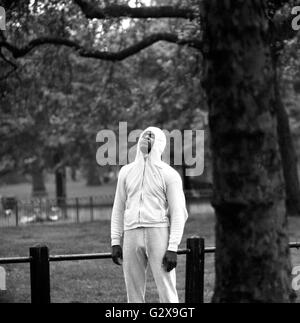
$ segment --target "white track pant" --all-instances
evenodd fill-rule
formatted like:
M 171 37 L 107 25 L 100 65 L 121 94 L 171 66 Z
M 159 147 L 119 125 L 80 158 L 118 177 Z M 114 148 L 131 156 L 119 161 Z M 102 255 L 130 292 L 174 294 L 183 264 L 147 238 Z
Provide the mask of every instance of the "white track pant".
M 158 290 L 160 303 L 179 303 L 176 287 L 176 273 L 174 268 L 170 273 L 167 273 L 162 265 L 163 258 L 167 249 L 169 237 L 169 228 L 138 228 L 133 230 L 125 231 L 124 235 L 123 252 L 123 268 L 127 292 L 127 298 L 129 303 L 145 303 L 145 298 L 147 271 L 149 264 Z

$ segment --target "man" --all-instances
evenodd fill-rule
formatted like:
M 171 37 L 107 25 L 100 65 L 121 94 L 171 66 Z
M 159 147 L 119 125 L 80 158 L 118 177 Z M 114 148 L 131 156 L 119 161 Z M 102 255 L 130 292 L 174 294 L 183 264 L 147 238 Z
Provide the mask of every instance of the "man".
M 114 263 L 120 265 L 123 259 L 123 269 L 126 286 L 128 303 L 145 303 L 146 278 L 148 265 L 150 267 L 158 290 L 160 302 L 165 303 L 178 303 L 178 297 L 176 287 L 176 277 L 175 268 L 177 264 L 177 251 L 182 237 L 185 224 L 188 216 L 186 206 L 181 177 L 172 167 L 162 161 L 162 154 L 166 145 L 166 136 L 159 128 L 149 127 L 141 135 L 138 142 L 136 158 L 134 162 L 123 167 L 119 174 L 111 221 L 112 256 Z M 124 238 L 122 251 L 121 243 L 122 237 Z

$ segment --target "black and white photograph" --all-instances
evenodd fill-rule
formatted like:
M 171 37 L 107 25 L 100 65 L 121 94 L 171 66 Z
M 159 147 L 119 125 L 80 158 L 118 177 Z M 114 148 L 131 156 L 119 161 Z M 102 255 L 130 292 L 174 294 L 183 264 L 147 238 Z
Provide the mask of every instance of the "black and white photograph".
M 206 303 L 300 303 L 300 0 L 0 0 L 0 303 L 54 304 L 91 303 L 101 305 L 100 319 L 147 319 L 175 318 L 185 320 L 194 317 Z

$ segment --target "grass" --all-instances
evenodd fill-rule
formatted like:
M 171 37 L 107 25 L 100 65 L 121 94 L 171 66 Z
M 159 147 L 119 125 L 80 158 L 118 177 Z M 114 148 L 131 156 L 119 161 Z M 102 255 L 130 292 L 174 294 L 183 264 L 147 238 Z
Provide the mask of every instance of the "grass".
M 51 254 L 110 252 L 109 238 L 110 226 L 109 220 L 97 221 L 99 222 L 76 224 L 36 225 L 18 228 L 0 228 L 0 257 L 19 256 L 28 256 L 28 248 L 38 243 L 44 243 L 49 246 Z M 57 263 L 51 263 L 51 293 L 52 301 L 67 303 L 75 302 L 117 303 L 126 301 L 125 287 L 121 268 L 112 264 L 112 260 L 101 260 L 97 261 L 88 261 Z M 7 265 L 7 292 L 0 292 L 0 300 L 8 302 L 30 302 L 29 265 Z M 195 235 L 200 235 L 206 239 L 206 246 L 214 246 L 214 216 L 209 212 L 198 212 L 201 216 L 192 215 L 188 220 L 181 248 L 185 247 L 186 238 Z M 209 302 L 213 293 L 214 277 L 214 260 L 213 255 L 207 255 L 205 267 L 205 301 Z M 185 256 L 179 256 L 179 262 L 177 270 L 177 286 L 179 293 L 180 301 L 184 302 L 185 270 Z M 290 241 L 300 240 L 300 219 L 292 218 L 290 222 Z M 147 287 L 147 302 L 157 302 L 158 298 L 154 282 L 150 274 Z M 293 250 L 293 265 L 300 265 L 300 253 Z
M 61 225 L 37 225 L 25 227 L 0 229 L 0 257 L 21 256 L 27 256 L 29 247 L 39 243 L 45 243 L 49 246 L 51 254 L 110 252 L 109 221 L 105 220 L 92 223 Z M 51 296 L 53 302 L 126 302 L 126 297 L 122 271 L 120 267 L 113 265 L 111 260 L 101 260 L 97 261 L 88 261 L 57 263 L 51 263 Z M 15 302 L 30 302 L 29 265 L 8 265 L 4 267 L 7 272 L 7 292 L 1 294 L 4 301 Z M 213 245 L 213 215 L 204 215 L 201 220 L 194 216 L 189 219 L 182 245 L 184 249 L 186 237 L 197 234 L 206 237 L 208 245 Z M 177 273 L 178 287 L 180 300 L 184 302 L 185 264 L 185 256 L 179 256 L 179 261 Z M 152 302 L 158 302 L 155 284 L 150 274 L 148 282 L 147 301 Z M 211 292 L 213 283 L 212 257 L 208 255 L 207 264 L 207 277 L 206 290 Z
M 85 197 L 106 195 L 110 195 L 114 193 L 116 183 L 104 184 L 100 186 L 95 186 L 87 187 L 85 180 L 81 179 L 75 182 L 70 180 L 67 181 L 67 195 L 69 198 L 80 197 Z M 20 183 L 22 184 L 4 185 L 0 186 L 0 196 L 15 196 L 17 199 L 26 200 L 31 199 L 32 187 L 31 183 Z M 49 198 L 55 198 L 55 184 L 52 177 L 48 176 L 48 178 L 45 184 L 47 192 Z

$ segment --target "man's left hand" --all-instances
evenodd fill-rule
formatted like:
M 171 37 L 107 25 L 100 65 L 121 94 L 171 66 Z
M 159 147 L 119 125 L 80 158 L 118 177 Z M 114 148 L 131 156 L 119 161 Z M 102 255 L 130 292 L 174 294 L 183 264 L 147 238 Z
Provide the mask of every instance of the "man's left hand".
M 172 251 L 170 251 L 168 250 L 165 254 L 164 258 L 163 259 L 163 265 L 166 271 L 169 272 L 176 268 L 177 264 L 177 253 Z

